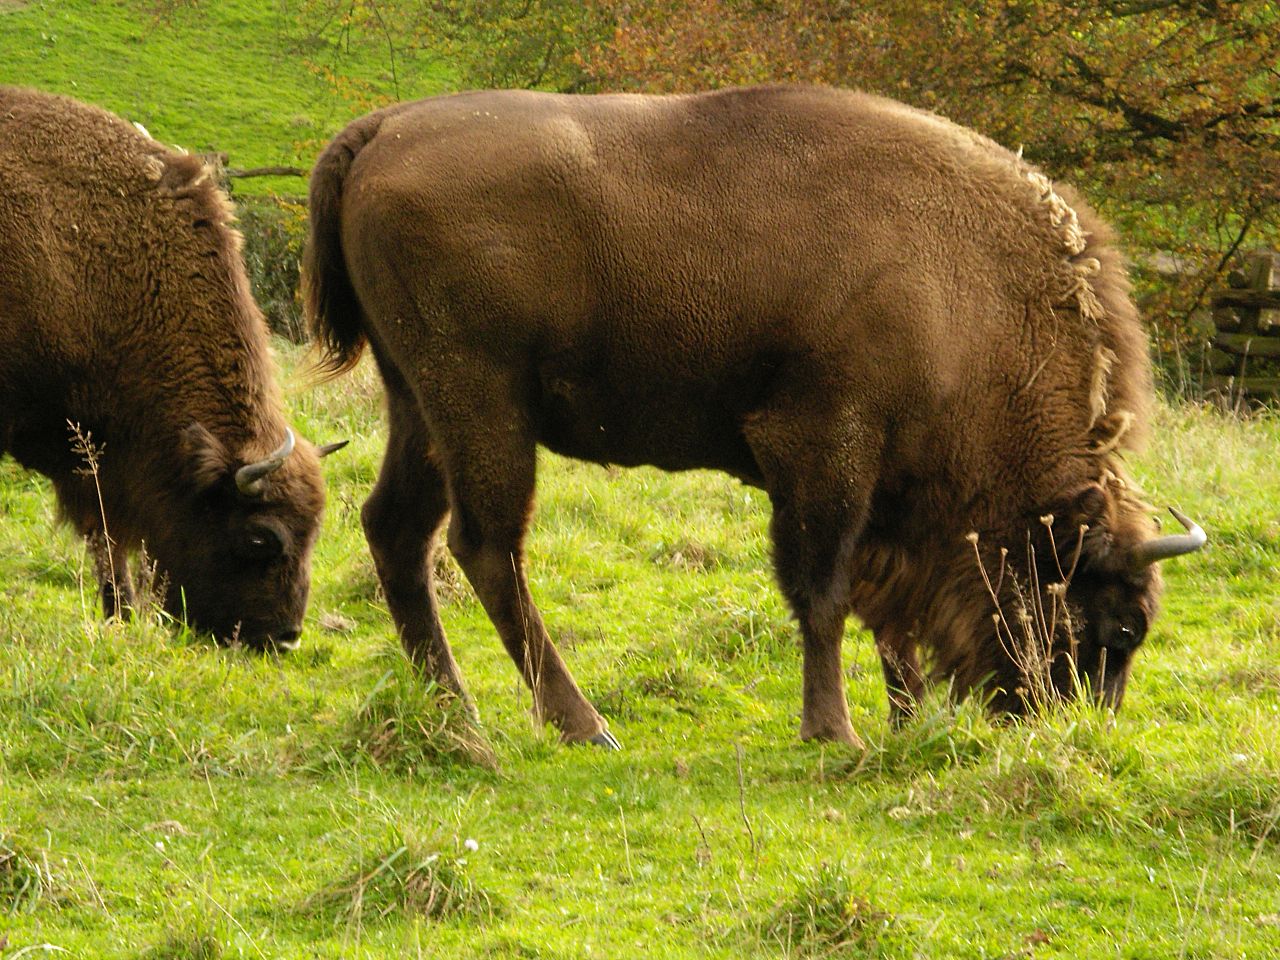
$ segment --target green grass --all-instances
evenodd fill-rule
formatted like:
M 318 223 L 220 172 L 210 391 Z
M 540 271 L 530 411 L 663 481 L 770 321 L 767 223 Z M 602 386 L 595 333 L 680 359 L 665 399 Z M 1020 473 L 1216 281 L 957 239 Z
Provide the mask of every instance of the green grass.
M 91 0 L 0 0 L 0 83 L 25 85 L 72 96 L 105 107 L 144 125 L 156 139 L 195 151 L 226 151 L 234 168 L 274 165 L 308 166 L 331 135 L 380 97 L 416 98 L 445 90 L 451 73 L 446 63 L 421 61 L 399 64 L 393 81 L 384 46 L 359 34 L 351 45 L 339 45 L 336 31 L 319 12 L 326 4 L 305 0 L 219 0 L 215 2 Z M 303 193 L 306 183 L 298 178 L 278 177 L 234 181 L 237 191 Z M 325 68 L 336 68 L 346 80 L 340 89 L 325 79 Z
M 302 650 L 277 659 L 224 648 L 161 623 L 100 624 L 79 546 L 55 524 L 48 485 L 5 460 L 0 471 L 0 823 L 19 896 L 0 901 L 0 928 L 13 948 L 48 943 L 82 957 L 1009 957 L 1269 957 L 1280 948 L 1280 608 L 1274 583 L 1280 540 L 1273 493 L 1280 420 L 1233 420 L 1200 408 L 1163 409 L 1152 450 L 1135 465 L 1150 495 L 1201 517 L 1213 540 L 1205 554 L 1168 563 L 1168 596 L 1118 717 L 1075 706 L 1033 723 L 1002 726 L 935 693 L 918 721 L 893 731 L 870 638 L 851 625 L 846 650 L 854 724 L 871 745 L 863 758 L 797 741 L 800 654 L 768 569 L 764 499 L 720 475 L 608 470 L 545 456 L 529 552 L 535 593 L 581 684 L 608 715 L 624 752 L 564 747 L 528 719 L 529 698 L 463 577 L 442 558 L 446 624 L 483 718 L 477 729 L 414 681 L 399 655 L 357 521 L 376 473 L 383 433 L 377 380 L 366 364 L 346 380 L 290 394 L 295 424 L 316 440 L 352 436 L 351 447 L 326 462 L 331 499 Z M 284 346 L 292 384 L 303 381 L 300 360 Z

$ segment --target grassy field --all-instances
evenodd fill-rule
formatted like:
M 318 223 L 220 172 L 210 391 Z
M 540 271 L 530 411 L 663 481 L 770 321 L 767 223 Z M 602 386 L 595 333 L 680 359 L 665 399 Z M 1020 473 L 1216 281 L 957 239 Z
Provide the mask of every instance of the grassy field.
M 1213 538 L 1206 554 L 1168 563 L 1168 597 L 1118 717 L 1078 707 L 1026 725 L 994 726 L 975 709 L 933 700 L 920 721 L 894 733 L 869 636 L 851 627 L 846 649 L 855 724 L 872 746 L 864 757 L 798 742 L 799 658 L 794 631 L 769 577 L 763 499 L 720 475 L 616 472 L 546 457 L 530 551 L 535 592 L 578 677 L 626 748 L 620 753 L 562 746 L 528 719 L 529 698 L 464 580 L 445 565 L 445 621 L 484 719 L 478 733 L 443 712 L 404 668 L 359 530 L 357 511 L 374 480 L 383 435 L 377 379 L 363 366 L 350 379 L 290 394 L 296 425 L 313 438 L 353 437 L 352 447 L 327 462 L 330 500 L 303 649 L 278 659 L 220 647 L 168 625 L 99 623 L 79 546 L 56 525 L 47 484 L 5 460 L 0 470 L 0 939 L 14 953 L 126 958 L 475 956 L 480 957 L 1273 957 L 1280 948 L 1280 605 L 1274 583 L 1280 543 L 1274 496 L 1280 424 L 1274 417 L 1239 421 L 1197 407 L 1163 411 L 1154 449 L 1136 466 L 1152 497 L 1198 514 Z M 283 347 L 291 384 L 302 384 L 300 360 Z
M 333 19 L 320 12 L 329 5 L 313 0 L 220 0 L 216 2 L 101 0 L 0 1 L 0 83 L 25 85 L 72 96 L 105 107 L 144 125 L 156 139 L 194 151 L 226 151 L 232 167 L 245 168 L 273 165 L 309 166 L 328 138 L 374 99 L 395 94 L 406 100 L 444 90 L 451 73 L 442 62 L 400 63 L 393 77 L 383 46 L 358 34 L 348 43 L 340 43 Z M 303 181 L 287 176 L 234 181 L 237 191 L 302 193 Z M 342 75 L 341 85 L 330 82 L 326 70 Z

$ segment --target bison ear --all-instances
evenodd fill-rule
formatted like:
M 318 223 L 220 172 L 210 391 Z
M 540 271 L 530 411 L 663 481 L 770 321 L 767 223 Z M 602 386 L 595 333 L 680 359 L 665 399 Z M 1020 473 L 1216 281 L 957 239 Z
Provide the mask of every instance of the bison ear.
M 1102 561 L 1110 552 L 1111 535 L 1108 529 L 1109 495 L 1100 483 L 1092 482 L 1079 488 L 1066 498 L 1059 510 L 1055 511 L 1052 533 L 1063 569 L 1076 566 L 1077 561 L 1089 566 Z
M 1069 500 L 1065 515 L 1074 529 L 1082 525 L 1096 527 L 1104 517 L 1107 508 L 1108 500 L 1106 491 L 1099 483 L 1094 482 L 1088 484 L 1076 492 Z
M 182 435 L 182 445 L 188 467 L 188 473 L 196 487 L 201 490 L 210 489 L 230 474 L 234 465 L 233 459 L 224 445 L 201 424 L 197 422 L 185 428 Z

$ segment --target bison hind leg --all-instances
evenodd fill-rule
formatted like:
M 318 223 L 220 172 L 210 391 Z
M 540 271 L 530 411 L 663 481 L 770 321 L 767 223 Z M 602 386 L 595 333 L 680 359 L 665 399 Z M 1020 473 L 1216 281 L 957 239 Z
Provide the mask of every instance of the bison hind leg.
M 533 503 L 536 462 L 535 434 L 527 412 L 512 400 L 526 394 L 511 372 L 473 357 L 473 362 L 439 367 L 421 389 L 429 396 L 422 408 L 431 429 L 431 440 L 447 482 L 450 513 L 448 544 L 532 694 L 534 717 L 557 726 L 564 742 L 592 742 L 616 748 L 616 741 L 602 736 L 607 728 L 603 719 L 579 689 L 551 639 L 529 591 L 522 544 Z M 448 416 L 431 416 L 434 410 L 448 410 Z
M 361 513 L 364 531 L 387 602 L 408 657 L 419 671 L 448 691 L 466 700 L 465 688 L 440 620 L 434 581 L 434 550 L 437 534 L 448 512 L 445 479 L 429 455 L 430 441 L 412 395 L 394 371 L 380 364 L 387 395 L 390 425 L 386 451 L 377 482 Z
M 566 743 L 589 742 L 616 749 L 617 741 L 607 734 L 604 721 L 579 689 L 551 639 L 529 590 L 523 555 L 524 529 L 533 494 L 534 446 L 530 438 L 527 452 L 505 460 L 505 470 L 480 476 L 464 468 L 451 475 L 452 516 L 447 541 L 533 696 L 533 714 L 538 720 L 555 724 Z M 474 464 L 475 455 L 463 455 L 459 460 Z

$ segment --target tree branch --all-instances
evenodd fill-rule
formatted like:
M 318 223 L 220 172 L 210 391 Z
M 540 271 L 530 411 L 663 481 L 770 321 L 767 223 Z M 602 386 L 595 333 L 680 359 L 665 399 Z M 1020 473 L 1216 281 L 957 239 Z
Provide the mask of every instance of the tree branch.
M 225 170 L 225 176 L 229 178 L 247 178 L 267 176 L 309 177 L 309 170 L 291 166 L 265 166 L 245 169 L 237 168 L 229 168 Z

